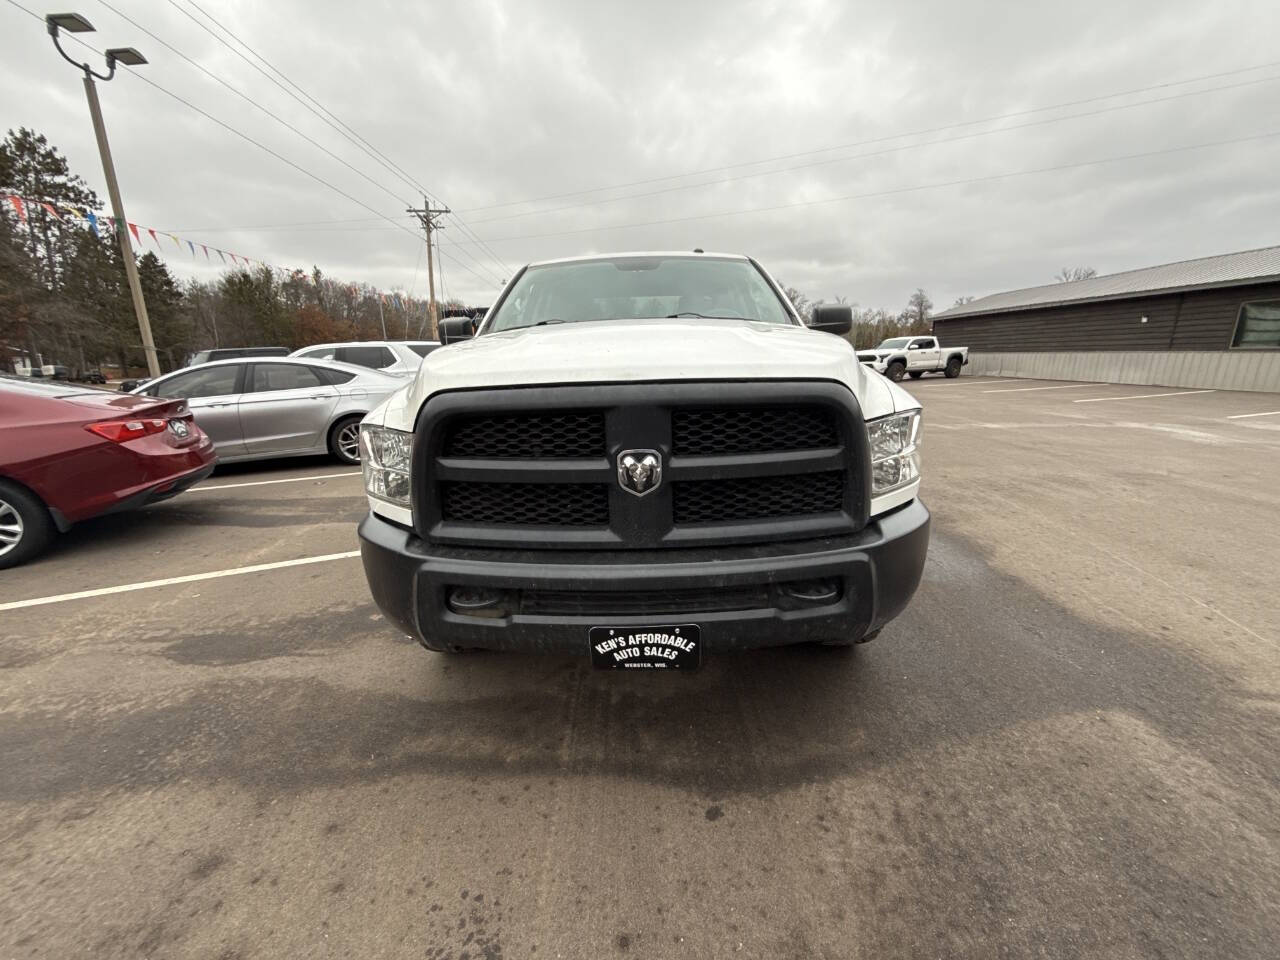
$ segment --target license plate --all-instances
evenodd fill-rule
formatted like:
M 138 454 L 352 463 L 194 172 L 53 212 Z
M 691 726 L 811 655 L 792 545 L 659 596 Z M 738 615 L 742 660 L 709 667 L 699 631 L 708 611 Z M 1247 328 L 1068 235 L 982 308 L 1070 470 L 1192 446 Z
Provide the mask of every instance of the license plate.
M 695 669 L 700 665 L 701 649 L 700 626 L 691 624 L 635 627 L 610 627 L 600 626 L 589 628 L 589 639 L 593 666 L 602 669 Z

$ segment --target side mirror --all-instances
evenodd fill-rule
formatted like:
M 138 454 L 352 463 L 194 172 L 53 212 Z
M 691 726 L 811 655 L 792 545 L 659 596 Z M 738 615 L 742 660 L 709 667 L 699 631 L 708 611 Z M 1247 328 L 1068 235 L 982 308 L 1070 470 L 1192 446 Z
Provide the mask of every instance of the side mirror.
M 441 320 L 438 325 L 441 343 L 446 345 L 474 337 L 475 327 L 472 317 L 450 317 Z
M 844 334 L 850 331 L 852 327 L 852 308 L 848 306 L 832 304 L 814 306 L 812 314 L 808 328 L 838 335 Z

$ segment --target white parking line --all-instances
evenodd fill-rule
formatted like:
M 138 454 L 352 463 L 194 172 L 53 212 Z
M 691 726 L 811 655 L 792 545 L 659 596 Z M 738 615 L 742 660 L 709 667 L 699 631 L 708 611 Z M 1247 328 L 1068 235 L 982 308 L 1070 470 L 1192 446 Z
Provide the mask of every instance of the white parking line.
M 209 486 L 198 485 L 187 492 L 199 492 L 276 484 L 345 477 L 361 476 L 360 471 L 343 473 L 308 476 L 302 477 L 224 484 Z
M 200 581 L 356 557 L 360 555 L 359 550 L 339 553 L 225 569 L 203 573 L 134 583 L 32 599 L 0 603 L 0 611 L 10 610 L 128 592 L 152 588 Z
M 1227 419 L 1239 419 L 1256 417 L 1280 415 L 1280 410 L 1275 411 L 1244 414 L 1228 416 Z
M 1101 384 L 1089 383 L 1078 383 L 1072 384 L 1027 388 L 1019 388 L 982 391 L 986 393 L 1021 392 L 1077 388 L 1098 386 Z
M 1125 400 L 1154 398 L 1185 395 L 1200 394 L 1217 391 L 1210 389 L 1203 390 L 1194 390 L 1142 395 L 1135 395 L 1116 397 L 1093 398 L 1074 400 L 1075 403 L 1088 402 L 1101 402 L 1117 400 Z

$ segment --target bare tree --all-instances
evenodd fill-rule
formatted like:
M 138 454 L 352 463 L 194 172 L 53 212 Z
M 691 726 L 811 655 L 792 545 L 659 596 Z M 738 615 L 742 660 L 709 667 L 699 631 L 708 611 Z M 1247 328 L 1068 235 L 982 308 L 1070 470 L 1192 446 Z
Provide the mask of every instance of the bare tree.
M 922 288 L 918 288 L 909 299 L 906 311 L 912 321 L 921 325 L 927 322 L 934 304 Z
M 1070 282 L 1092 278 L 1097 276 L 1097 271 L 1094 267 L 1080 266 L 1075 267 L 1065 267 L 1053 278 L 1058 282 Z
M 972 302 L 975 298 L 972 296 L 965 295 L 967 296 L 960 296 L 956 298 L 952 306 L 961 306 Z

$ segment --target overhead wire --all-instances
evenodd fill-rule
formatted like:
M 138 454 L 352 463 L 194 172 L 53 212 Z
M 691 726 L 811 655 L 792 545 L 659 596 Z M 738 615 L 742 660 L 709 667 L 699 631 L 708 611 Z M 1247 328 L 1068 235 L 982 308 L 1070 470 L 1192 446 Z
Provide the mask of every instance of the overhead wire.
M 986 137 L 1027 128 L 1062 122 L 1227 90 L 1270 82 L 1280 81 L 1280 76 L 1269 76 L 1238 83 L 1177 94 L 1130 104 L 1124 104 L 1057 117 L 1049 118 L 920 143 L 905 144 L 850 156 L 820 159 L 763 171 L 758 171 L 689 184 L 679 184 L 655 190 L 612 197 L 578 201 L 574 203 L 478 219 L 473 223 L 482 224 L 559 212 L 565 210 L 648 198 L 656 196 L 789 172 L 887 155 L 905 151 L 916 151 L 939 145 Z
M 598 187 L 466 208 L 464 212 L 473 213 L 499 208 L 559 199 L 697 176 L 859 147 L 915 136 L 922 136 L 985 123 L 989 123 L 1126 96 L 1267 69 L 1280 65 L 1279 60 L 1260 64 L 1085 98 L 1045 105 L 986 117 L 946 124 L 835 145 L 718 166 Z
M 1217 140 L 1141 152 L 1020 170 L 1011 171 L 868 192 L 703 214 L 627 223 L 599 225 L 580 229 L 503 237 L 488 237 L 488 242 L 495 243 L 576 235 L 613 230 L 672 224 L 746 215 L 895 195 L 956 186 L 969 185 L 1132 160 L 1257 141 L 1280 136 L 1280 130 L 1241 137 Z
M 384 192 L 402 204 L 406 202 L 403 197 L 368 175 L 285 119 L 273 112 L 250 96 L 172 45 L 126 14 L 116 8 L 106 0 L 97 0 L 100 4 L 141 31 L 180 58 L 275 121 L 288 129 L 371 184 Z
M 173 0 L 168 0 L 169 4 L 182 13 L 286 93 L 358 147 L 406 184 L 425 194 L 431 193 L 416 179 L 327 108 L 210 13 L 195 0 L 186 0 L 211 23 L 251 54 L 280 79 L 276 79 L 234 47 L 225 39 Z M 470 228 L 462 218 L 451 211 L 450 218 L 466 233 L 505 271 L 510 272 L 510 268 Z M 484 269 L 478 258 L 466 251 L 478 268 Z M 281 79 L 290 86 L 283 86 Z

